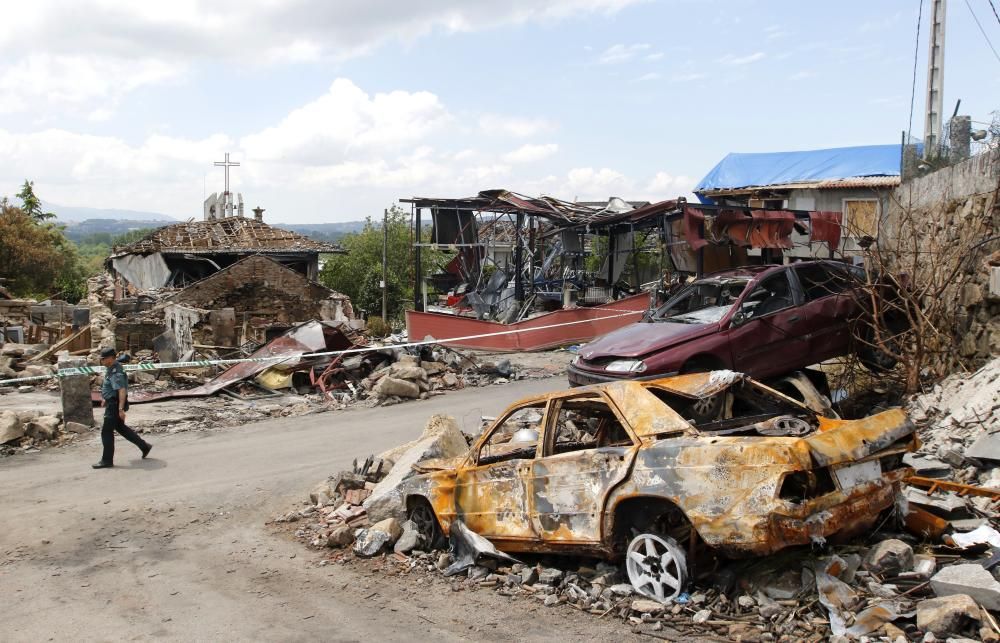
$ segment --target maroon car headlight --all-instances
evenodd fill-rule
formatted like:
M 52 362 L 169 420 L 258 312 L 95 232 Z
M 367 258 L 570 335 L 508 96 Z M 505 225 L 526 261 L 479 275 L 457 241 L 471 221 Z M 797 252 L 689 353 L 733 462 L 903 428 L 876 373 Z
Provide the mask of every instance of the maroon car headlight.
M 619 373 L 643 373 L 646 369 L 646 364 L 640 360 L 629 360 L 616 360 L 611 362 L 605 366 L 605 371 Z

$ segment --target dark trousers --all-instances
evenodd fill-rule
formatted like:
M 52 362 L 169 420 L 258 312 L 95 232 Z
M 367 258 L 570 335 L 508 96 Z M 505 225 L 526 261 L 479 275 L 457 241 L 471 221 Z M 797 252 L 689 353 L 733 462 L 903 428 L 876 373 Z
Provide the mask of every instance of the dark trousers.
M 116 431 L 139 448 L 142 449 L 146 446 L 146 442 L 132 429 L 127 426 L 119 417 L 116 400 L 110 400 L 105 410 L 101 436 L 103 448 L 102 462 L 113 463 L 114 451 L 114 435 Z

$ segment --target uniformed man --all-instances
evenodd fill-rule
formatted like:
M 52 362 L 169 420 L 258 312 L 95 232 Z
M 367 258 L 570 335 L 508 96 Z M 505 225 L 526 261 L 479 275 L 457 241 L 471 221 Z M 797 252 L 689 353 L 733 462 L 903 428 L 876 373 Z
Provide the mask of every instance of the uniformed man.
M 92 466 L 96 469 L 113 467 L 114 447 L 114 435 L 116 431 L 139 448 L 142 454 L 142 458 L 146 458 L 153 446 L 145 441 L 133 430 L 125 424 L 127 405 L 127 377 L 116 356 L 116 351 L 109 347 L 100 351 L 100 363 L 107 368 L 101 390 L 105 410 L 102 431 L 103 454 L 101 460 Z

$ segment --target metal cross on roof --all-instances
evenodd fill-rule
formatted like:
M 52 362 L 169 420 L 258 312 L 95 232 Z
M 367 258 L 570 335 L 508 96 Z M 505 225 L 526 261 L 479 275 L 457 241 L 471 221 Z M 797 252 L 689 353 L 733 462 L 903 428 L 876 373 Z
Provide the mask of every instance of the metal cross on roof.
M 214 166 L 223 166 L 225 169 L 225 193 L 229 193 L 229 167 L 236 167 L 241 164 L 238 162 L 230 162 L 230 153 L 225 153 L 225 160 L 221 162 L 214 162 Z

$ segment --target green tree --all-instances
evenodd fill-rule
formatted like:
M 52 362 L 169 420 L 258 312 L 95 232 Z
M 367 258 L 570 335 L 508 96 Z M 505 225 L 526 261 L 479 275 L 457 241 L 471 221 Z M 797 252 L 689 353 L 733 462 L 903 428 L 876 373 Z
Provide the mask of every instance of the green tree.
M 322 284 L 348 296 L 356 307 L 364 309 L 370 314 L 381 314 L 382 293 L 380 288 L 383 242 L 383 228 L 381 217 L 377 220 L 368 217 L 362 232 L 346 234 L 341 240 L 342 247 L 347 251 L 347 255 L 332 255 L 327 258 L 319 277 Z M 388 318 L 394 319 L 400 318 L 406 302 L 413 299 L 414 273 L 413 256 L 411 244 L 409 214 L 398 207 L 394 206 L 389 210 L 387 219 L 388 225 L 387 257 L 389 300 Z M 426 277 L 436 270 L 441 261 L 442 253 L 424 248 L 422 254 L 422 271 Z M 425 242 L 430 238 L 426 230 L 423 235 Z
M 22 210 L 35 221 L 40 222 L 57 216 L 50 212 L 43 212 L 40 199 L 34 194 L 33 187 L 33 182 L 26 179 L 20 191 L 16 196 L 23 202 Z
M 74 303 L 86 294 L 85 273 L 82 263 L 74 245 L 64 235 L 60 227 L 48 223 L 44 223 L 21 208 L 13 206 L 5 199 L 0 204 L 0 275 L 15 295 L 41 299 L 58 297 Z

